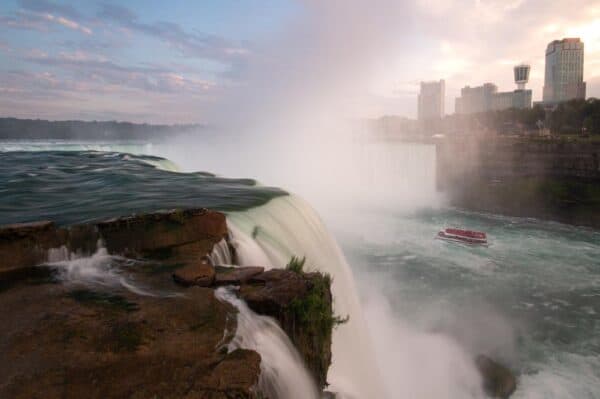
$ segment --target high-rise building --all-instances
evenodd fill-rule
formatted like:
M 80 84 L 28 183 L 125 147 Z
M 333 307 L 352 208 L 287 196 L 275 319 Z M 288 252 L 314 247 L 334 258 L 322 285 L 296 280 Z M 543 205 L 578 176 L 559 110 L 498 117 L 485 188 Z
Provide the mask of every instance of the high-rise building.
M 555 40 L 548 44 L 545 57 L 545 78 L 543 92 L 543 99 L 544 103 L 556 103 L 566 101 L 572 99 L 584 99 L 586 92 L 586 85 L 583 79 L 584 51 L 584 43 L 578 38 L 566 38 L 562 40 Z
M 484 85 L 471 88 L 467 86 L 461 89 L 461 97 L 456 98 L 455 103 L 455 112 L 459 114 L 468 114 L 484 112 L 492 110 L 501 110 L 511 108 L 531 108 L 532 100 L 532 91 L 524 88 L 528 81 L 530 66 L 525 64 L 521 64 L 514 67 L 514 77 L 518 89 L 510 92 L 498 92 L 497 86 L 492 83 L 485 83 Z
M 466 114 L 484 112 L 490 110 L 492 106 L 492 97 L 497 91 L 497 86 L 492 83 L 485 83 L 484 85 L 475 87 L 467 86 L 461 89 L 461 97 L 455 99 L 455 113 Z
M 440 79 L 439 83 L 435 81 L 431 82 L 420 82 L 420 92 L 418 96 L 418 120 L 439 119 L 444 116 L 445 86 L 445 81 Z

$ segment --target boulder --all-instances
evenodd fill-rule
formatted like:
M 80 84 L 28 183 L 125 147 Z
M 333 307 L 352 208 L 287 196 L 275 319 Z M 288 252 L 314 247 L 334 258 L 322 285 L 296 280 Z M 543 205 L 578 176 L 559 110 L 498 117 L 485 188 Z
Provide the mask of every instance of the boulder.
M 280 319 L 282 315 L 294 299 L 300 298 L 305 296 L 309 288 L 308 281 L 304 278 L 302 274 L 283 269 L 274 269 L 256 275 L 250 279 L 249 284 L 241 286 L 240 293 L 241 297 L 245 300 L 251 309 L 258 313 L 271 316 Z
M 174 281 L 179 284 L 185 286 L 193 286 L 208 287 L 214 284 L 215 276 L 215 268 L 206 261 L 200 261 L 180 268 L 174 272 L 172 276 Z
M 484 355 L 478 355 L 475 361 L 478 370 L 482 376 L 484 389 L 487 394 L 491 397 L 505 399 L 510 397 L 516 389 L 516 378 L 510 370 L 497 362 Z
M 264 272 L 264 267 L 252 266 L 247 267 L 234 267 L 230 268 L 218 267 L 216 269 L 217 271 L 214 284 L 218 286 L 229 285 L 239 285 L 248 282 L 252 278 L 259 274 Z
M 191 247 L 183 252 L 198 254 L 202 256 L 210 252 L 213 246 L 227 235 L 227 227 L 225 217 L 222 213 L 201 208 L 199 209 L 175 210 L 130 216 L 106 221 L 96 224 L 101 236 L 109 252 L 131 257 L 147 257 L 156 258 L 172 256 L 172 251 L 179 247 Z

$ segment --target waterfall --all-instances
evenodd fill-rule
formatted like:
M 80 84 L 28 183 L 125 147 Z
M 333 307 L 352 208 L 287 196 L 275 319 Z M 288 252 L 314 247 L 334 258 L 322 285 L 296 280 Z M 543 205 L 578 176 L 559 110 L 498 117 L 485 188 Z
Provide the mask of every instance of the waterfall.
M 218 288 L 215 295 L 219 300 L 229 302 L 238 310 L 237 319 L 237 329 L 236 334 L 228 347 L 229 351 L 239 348 L 255 350 L 261 357 L 261 372 L 258 385 L 258 390 L 268 398 L 287 399 L 319 399 L 318 390 L 295 347 L 286 334 L 272 318 L 255 314 L 246 303 L 238 298 L 226 288 Z
M 333 333 L 332 362 L 328 375 L 329 389 L 345 397 L 376 398 L 383 397 L 378 369 L 374 358 L 374 354 L 355 286 L 353 275 L 333 237 L 329 233 L 314 210 L 303 200 L 298 197 L 291 195 L 274 199 L 265 205 L 241 212 L 228 213 L 228 220 L 239 263 L 245 265 L 264 266 L 268 269 L 285 267 L 291 256 L 306 257 L 305 270 L 310 271 L 318 271 L 329 274 L 333 277 L 332 290 L 334 301 L 334 310 L 337 315 L 350 317 L 349 322 L 336 328 Z
M 223 239 L 216 244 L 215 244 L 211 253 L 210 256 L 213 265 L 232 265 L 234 262 L 234 256 L 231 252 L 227 240 Z

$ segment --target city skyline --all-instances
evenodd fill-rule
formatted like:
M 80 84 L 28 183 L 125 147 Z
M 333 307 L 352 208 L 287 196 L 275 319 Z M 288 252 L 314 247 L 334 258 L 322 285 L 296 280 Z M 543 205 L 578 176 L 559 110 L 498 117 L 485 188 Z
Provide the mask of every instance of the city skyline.
M 226 113 L 242 110 L 249 114 L 282 113 L 291 109 L 334 109 L 345 117 L 375 117 L 390 113 L 416 118 L 419 82 L 443 78 L 446 83 L 446 113 L 454 113 L 454 101 L 463 86 L 494 82 L 502 92 L 515 87 L 509 69 L 522 61 L 531 65 L 530 87 L 534 101 L 542 100 L 545 48 L 551 40 L 580 36 L 586 47 L 584 71 L 588 97 L 600 97 L 600 5 L 593 1 L 545 1 L 421 0 L 403 3 L 385 0 L 373 4 L 361 1 L 269 1 L 258 6 L 250 1 L 210 1 L 194 4 L 130 1 L 122 4 L 98 2 L 72 3 L 56 0 L 10 0 L 0 4 L 0 110 L 4 116 L 56 119 L 115 120 L 155 123 L 211 123 Z

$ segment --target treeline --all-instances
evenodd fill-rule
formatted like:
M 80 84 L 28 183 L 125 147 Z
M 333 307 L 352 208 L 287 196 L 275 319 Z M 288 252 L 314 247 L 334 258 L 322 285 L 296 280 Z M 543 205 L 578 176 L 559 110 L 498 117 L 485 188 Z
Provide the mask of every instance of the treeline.
M 181 125 L 159 125 L 137 124 L 127 122 L 105 121 L 59 121 L 37 120 L 10 118 L 0 118 L 0 139 L 19 140 L 34 140 L 47 139 L 70 140 L 140 140 L 164 138 L 175 134 L 193 132 L 204 127 L 196 124 Z
M 582 133 L 587 134 L 600 135 L 600 99 L 592 98 L 585 100 L 572 100 L 558 105 L 549 115 L 549 128 L 553 133 L 564 134 L 575 134 Z
M 600 135 L 600 99 L 590 98 L 586 100 L 571 100 L 557 105 L 552 108 L 547 108 L 537 105 L 529 109 L 510 109 L 467 115 L 456 114 L 445 117 L 443 121 L 446 132 L 455 131 L 480 131 L 485 130 L 492 131 L 502 134 L 513 134 L 538 132 L 542 129 L 548 129 L 553 135 L 570 134 L 583 134 Z

